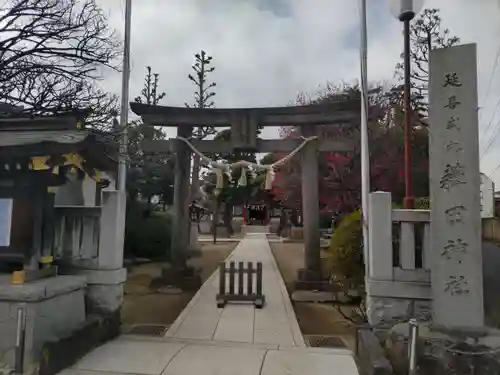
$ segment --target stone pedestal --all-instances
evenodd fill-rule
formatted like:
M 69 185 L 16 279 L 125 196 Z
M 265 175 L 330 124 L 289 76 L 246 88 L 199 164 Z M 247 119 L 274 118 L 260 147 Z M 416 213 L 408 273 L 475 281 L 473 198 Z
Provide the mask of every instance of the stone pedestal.
M 24 306 L 26 313 L 26 333 L 24 363 L 24 374 L 35 374 L 39 365 L 43 347 L 49 341 L 54 342 L 69 336 L 82 327 L 86 321 L 85 291 L 86 283 L 86 278 L 82 276 L 59 276 L 21 285 L 14 285 L 6 284 L 0 285 L 0 369 L 3 365 L 13 369 L 15 364 L 16 329 L 17 325 L 17 310 L 19 306 Z
M 408 296 L 405 298 L 397 298 L 382 296 L 377 296 L 369 294 L 368 293 L 366 303 L 366 310 L 368 321 L 372 326 L 380 328 L 388 327 L 392 327 L 396 322 L 407 321 L 411 318 L 416 318 L 420 321 L 428 322 L 431 321 L 432 311 L 432 301 L 429 299 L 420 299 L 410 298 L 413 296 Z
M 190 236 L 188 252 L 188 256 L 191 257 L 197 257 L 201 256 L 201 246 L 199 242 L 198 243 L 199 232 L 198 223 L 196 222 L 191 222 L 190 225 Z
M 200 233 L 208 235 L 211 234 L 211 223 L 208 221 L 204 220 L 199 223 L 199 231 Z
M 74 270 L 74 272 L 86 277 L 88 287 L 86 295 L 88 303 L 88 310 L 93 313 L 98 313 L 101 315 L 109 316 L 116 312 L 119 312 L 123 303 L 123 285 L 125 282 L 127 277 L 127 273 L 125 268 L 114 270 Z
M 181 271 L 175 268 L 166 268 L 162 269 L 161 279 L 155 280 L 155 287 L 159 288 L 165 286 L 171 286 L 179 288 L 183 290 L 197 290 L 202 284 L 201 278 L 198 271 L 191 267 L 187 267 Z
M 88 310 L 92 313 L 97 313 L 106 317 L 119 317 L 114 319 L 119 319 L 121 307 L 123 300 L 123 284 L 126 280 L 126 270 L 123 266 L 124 229 L 125 213 L 125 196 L 118 191 L 103 191 L 102 196 L 102 205 L 100 223 L 98 257 L 94 260 L 72 268 L 65 271 L 85 276 L 88 284 L 86 296 L 88 301 Z
M 74 259 L 68 264 L 62 266 L 60 271 L 68 275 L 78 275 L 85 278 L 87 285 L 85 293 L 86 303 L 86 311 L 91 315 L 98 315 L 106 327 L 105 337 L 112 337 L 118 335 L 121 319 L 121 307 L 123 303 L 123 285 L 127 278 L 123 262 L 124 229 L 125 217 L 125 196 L 118 191 L 103 191 L 100 220 L 97 257 L 82 260 Z
M 295 285 L 295 289 L 299 290 L 322 291 L 331 291 L 331 286 L 329 280 L 323 279 L 321 273 L 314 270 L 304 268 L 298 270 L 297 281 Z

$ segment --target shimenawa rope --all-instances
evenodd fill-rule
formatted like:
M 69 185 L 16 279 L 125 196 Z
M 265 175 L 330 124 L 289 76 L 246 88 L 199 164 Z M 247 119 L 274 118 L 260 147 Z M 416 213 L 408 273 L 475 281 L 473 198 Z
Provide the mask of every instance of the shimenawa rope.
M 209 158 L 202 153 L 187 139 L 183 137 L 177 137 L 177 139 L 186 143 L 191 150 L 200 157 L 201 162 L 212 167 L 216 175 L 216 189 L 220 190 L 223 186 L 223 173 L 229 174 L 231 168 L 242 167 L 241 175 L 237 185 L 242 186 L 246 186 L 246 168 L 250 167 L 257 170 L 266 170 L 265 190 L 271 190 L 275 175 L 274 168 L 285 163 L 298 153 L 305 145 L 311 141 L 318 139 L 317 135 L 311 137 L 299 137 L 304 141 L 293 150 L 288 155 L 273 163 L 272 164 L 262 165 L 243 160 L 233 163 L 219 163 Z

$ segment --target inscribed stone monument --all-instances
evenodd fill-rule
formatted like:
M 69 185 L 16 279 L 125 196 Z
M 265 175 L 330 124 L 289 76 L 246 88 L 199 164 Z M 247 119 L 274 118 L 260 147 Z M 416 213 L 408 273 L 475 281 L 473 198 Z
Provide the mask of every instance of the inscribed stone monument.
M 476 44 L 468 44 L 454 47 L 431 51 L 430 66 L 430 108 L 429 112 L 431 128 L 429 149 L 430 159 L 431 236 L 433 307 L 433 323 L 438 326 L 445 326 L 451 328 L 478 328 L 484 326 L 480 206 L 480 180 L 478 146 L 477 83 Z

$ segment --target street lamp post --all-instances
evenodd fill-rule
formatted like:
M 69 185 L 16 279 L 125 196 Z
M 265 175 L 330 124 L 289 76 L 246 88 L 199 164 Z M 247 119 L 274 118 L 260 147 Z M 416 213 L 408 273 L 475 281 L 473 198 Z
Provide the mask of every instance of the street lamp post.
M 369 278 L 369 229 L 368 225 L 369 211 L 369 207 L 368 203 L 370 188 L 370 169 L 369 156 L 368 133 L 368 89 L 367 56 L 367 0 L 359 0 L 360 20 L 360 68 L 361 77 L 360 81 L 361 95 L 361 193 L 362 211 L 363 245 L 363 253 L 365 268 L 365 275 Z
M 126 0 L 125 7 L 125 26 L 124 47 L 123 62 L 122 83 L 121 96 L 120 119 L 120 127 L 121 133 L 118 172 L 118 189 L 120 193 L 125 194 L 126 190 L 127 162 L 127 154 L 128 140 L 127 127 L 128 121 L 129 99 L 130 71 L 130 56 L 131 42 L 132 0 Z
M 423 0 L 390 0 L 390 5 L 391 11 L 404 25 L 404 115 L 404 160 L 405 182 L 405 189 L 404 208 L 409 209 L 414 209 L 414 201 L 412 183 L 412 156 L 411 139 L 412 135 L 411 124 L 411 110 L 410 106 L 411 100 L 411 88 L 410 75 L 411 71 L 410 50 L 410 22 L 421 9 L 423 5 Z

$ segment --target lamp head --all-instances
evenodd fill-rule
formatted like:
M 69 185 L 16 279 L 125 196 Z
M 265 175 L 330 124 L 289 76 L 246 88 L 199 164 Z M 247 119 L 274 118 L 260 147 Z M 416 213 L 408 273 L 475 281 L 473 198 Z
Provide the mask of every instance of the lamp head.
M 389 4 L 391 12 L 396 18 L 403 22 L 412 20 L 418 12 L 422 9 L 424 0 L 389 0 Z

